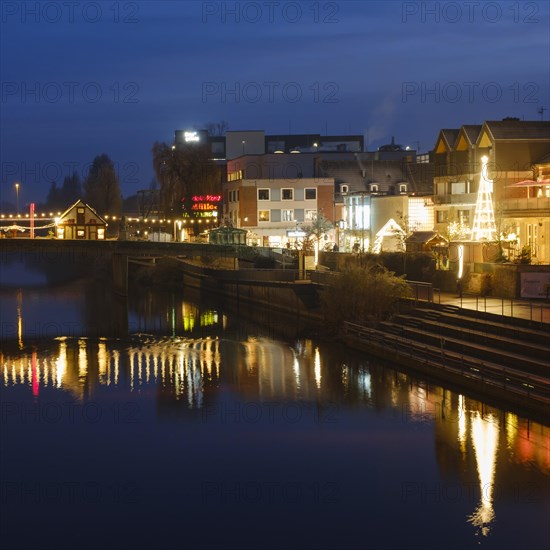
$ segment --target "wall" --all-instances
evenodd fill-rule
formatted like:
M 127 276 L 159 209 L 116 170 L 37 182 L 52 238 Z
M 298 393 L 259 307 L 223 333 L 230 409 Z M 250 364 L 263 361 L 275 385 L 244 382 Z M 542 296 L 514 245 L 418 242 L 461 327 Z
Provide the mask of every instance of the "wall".
M 248 154 L 261 154 L 265 153 L 265 133 L 262 131 L 228 131 L 226 134 L 226 158 L 228 160 Z M 243 146 L 243 141 L 245 142 Z

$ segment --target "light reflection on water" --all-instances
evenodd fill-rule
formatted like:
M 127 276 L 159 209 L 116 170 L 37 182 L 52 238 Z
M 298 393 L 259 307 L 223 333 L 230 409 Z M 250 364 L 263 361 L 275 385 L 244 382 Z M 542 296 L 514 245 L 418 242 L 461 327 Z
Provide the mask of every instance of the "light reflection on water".
M 185 428 L 186 440 L 209 448 L 217 441 L 232 441 L 209 450 L 213 457 L 221 453 L 231 465 L 228 486 L 241 482 L 245 488 L 261 479 L 273 480 L 275 471 L 290 478 L 296 470 L 304 479 L 314 467 L 341 491 L 341 508 L 332 508 L 325 522 L 348 522 L 349 515 L 372 516 L 383 533 L 371 547 L 436 547 L 444 533 L 454 537 L 445 547 L 473 547 L 481 540 L 496 548 L 528 542 L 530 547 L 544 547 L 549 540 L 540 519 L 549 510 L 548 483 L 550 472 L 550 428 L 383 366 L 334 345 L 300 337 L 285 341 L 263 334 L 259 327 L 235 327 L 234 316 L 211 304 L 203 306 L 181 298 L 146 296 L 132 307 L 128 318 L 146 331 L 119 338 L 80 335 L 35 339 L 24 330 L 33 323 L 33 311 L 24 293 L 11 299 L 18 329 L 14 339 L 0 351 L 2 400 L 1 427 L 11 429 L 10 441 L 17 441 L 17 433 L 29 430 L 37 440 L 52 428 L 49 416 L 68 402 L 99 407 L 119 403 L 142 420 L 137 432 L 116 432 L 126 443 L 157 438 L 147 463 L 163 467 L 167 457 L 175 453 L 174 462 L 188 460 L 191 447 L 175 452 L 173 443 Z M 84 437 L 101 446 L 100 455 L 109 451 L 107 432 L 97 436 L 92 425 L 77 426 Z M 168 514 L 174 505 L 165 501 L 170 485 L 162 483 L 163 499 L 155 500 L 156 487 L 148 489 L 149 499 Z M 52 452 L 60 458 L 74 450 L 70 437 Z M 259 454 L 258 445 L 269 448 L 255 471 L 248 458 Z M 334 547 L 335 539 L 308 537 L 315 547 Z M 319 514 L 315 502 L 295 512 L 305 518 Z M 205 457 L 199 454 L 189 481 L 198 476 Z M 425 534 L 422 545 L 412 543 L 406 531 Z M 82 472 L 96 466 L 95 457 L 82 458 Z M 513 522 L 518 516 L 530 537 L 518 534 Z M 392 530 L 394 512 L 408 528 Z M 233 503 L 236 522 L 240 508 L 252 514 L 241 500 Z M 229 512 L 223 497 L 208 503 Z M 308 458 L 302 470 L 299 466 L 301 456 Z M 21 458 L 13 453 L 12 469 Z M 41 436 L 32 431 L 36 419 Z M 273 534 L 273 544 L 283 542 Z M 355 485 L 364 489 L 355 495 Z M 132 454 L 124 462 L 137 460 Z M 229 458 L 238 451 L 234 462 Z

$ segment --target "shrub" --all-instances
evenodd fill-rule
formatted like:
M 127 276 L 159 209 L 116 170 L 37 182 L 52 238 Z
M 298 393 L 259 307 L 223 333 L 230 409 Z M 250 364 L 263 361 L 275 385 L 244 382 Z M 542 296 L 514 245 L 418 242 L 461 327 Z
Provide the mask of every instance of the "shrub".
M 324 294 L 323 302 L 328 329 L 337 332 L 342 322 L 347 321 L 365 325 L 372 325 L 391 316 L 396 310 L 399 299 L 412 296 L 411 290 L 403 277 L 398 277 L 380 264 L 371 264 L 364 267 L 350 267 L 335 277 L 333 282 Z

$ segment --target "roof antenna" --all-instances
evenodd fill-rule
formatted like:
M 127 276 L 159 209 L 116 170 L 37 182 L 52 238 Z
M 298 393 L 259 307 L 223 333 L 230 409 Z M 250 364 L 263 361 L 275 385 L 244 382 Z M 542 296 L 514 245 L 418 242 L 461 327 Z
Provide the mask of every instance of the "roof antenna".
M 541 121 L 545 120 L 544 119 L 544 111 L 549 109 L 542 106 L 540 107 L 539 107 L 537 111 L 538 113 L 541 117 Z

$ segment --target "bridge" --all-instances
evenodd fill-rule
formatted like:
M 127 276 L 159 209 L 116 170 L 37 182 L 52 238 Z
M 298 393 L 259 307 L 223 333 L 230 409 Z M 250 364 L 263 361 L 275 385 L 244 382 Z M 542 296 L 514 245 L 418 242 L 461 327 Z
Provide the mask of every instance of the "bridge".
M 238 245 L 219 245 L 207 243 L 136 241 L 118 240 L 92 241 L 45 239 L 18 239 L 0 239 L 0 254 L 3 259 L 10 257 L 32 258 L 39 263 L 75 264 L 84 260 L 93 262 L 97 260 L 106 263 L 110 262 L 114 292 L 120 296 L 127 296 L 130 266 L 155 266 L 161 264 L 163 260 L 172 260 L 171 266 L 181 272 L 186 285 L 198 288 L 206 288 L 214 292 L 229 293 L 242 290 L 245 285 L 286 288 L 292 287 L 294 293 L 299 293 L 302 302 L 310 306 L 316 301 L 311 289 L 306 291 L 305 285 L 318 286 L 314 282 L 306 280 L 305 269 L 291 269 L 291 258 L 285 266 L 285 256 L 278 255 L 284 269 L 238 269 L 244 265 L 250 266 L 261 256 L 274 258 L 273 249 Z M 247 292 L 251 297 L 254 292 Z

